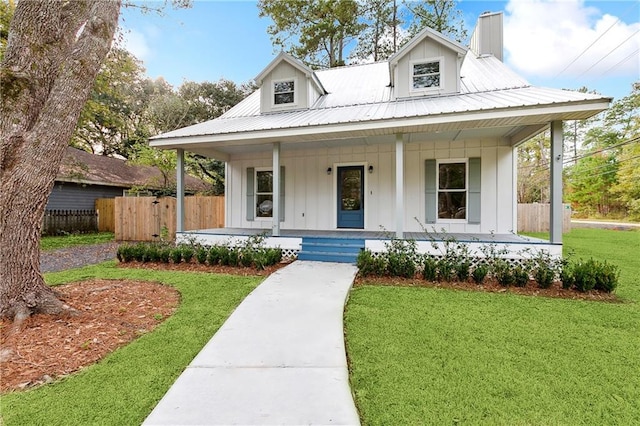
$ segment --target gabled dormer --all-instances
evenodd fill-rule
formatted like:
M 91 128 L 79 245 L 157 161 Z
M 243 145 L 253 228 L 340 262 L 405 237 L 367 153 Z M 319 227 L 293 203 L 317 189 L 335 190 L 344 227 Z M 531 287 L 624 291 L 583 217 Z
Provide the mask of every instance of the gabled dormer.
M 391 83 L 395 99 L 419 96 L 440 95 L 456 93 L 460 92 L 460 69 L 467 48 L 456 42 L 447 38 L 440 33 L 429 28 L 425 28 L 405 45 L 389 59 Z
M 300 109 L 308 109 L 321 96 L 327 93 L 313 70 L 285 52 L 280 52 L 271 62 L 255 79 L 261 91 L 261 113 L 277 112 Z

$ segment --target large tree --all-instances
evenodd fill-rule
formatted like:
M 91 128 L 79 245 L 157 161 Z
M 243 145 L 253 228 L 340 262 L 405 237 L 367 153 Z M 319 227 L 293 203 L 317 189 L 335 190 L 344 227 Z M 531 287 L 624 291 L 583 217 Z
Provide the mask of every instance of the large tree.
M 149 102 L 149 98 L 144 91 L 143 81 L 144 75 L 144 69 L 140 61 L 127 51 L 121 48 L 113 47 L 109 53 L 97 77 L 89 99 L 82 110 L 77 127 L 71 141 L 71 146 L 95 153 L 105 155 L 117 154 L 127 157 L 133 146 L 140 141 L 141 136 L 147 136 L 143 116 Z
M 441 33 L 450 38 L 462 43 L 466 41 L 467 35 L 467 31 L 464 24 L 464 19 L 461 10 L 457 9 L 457 2 L 454 0 L 423 0 L 421 1 L 405 1 L 404 3 L 408 10 L 408 19 L 411 23 L 408 28 L 409 36 L 412 37 L 424 28 L 428 27 Z
M 63 2 L 55 0 L 19 0 L 10 27 L 5 54 L 0 66 L 0 93 L 2 97 L 0 108 L 0 316 L 22 320 L 34 312 L 59 313 L 66 307 L 44 283 L 40 270 L 40 255 L 39 240 L 44 209 L 64 152 L 100 67 L 110 48 L 117 25 L 120 6 L 119 0 L 105 1 L 80 0 Z
M 397 0 L 369 0 L 362 5 L 361 10 L 361 18 L 364 24 L 362 30 L 358 36 L 358 40 L 357 45 L 350 55 L 356 62 L 375 62 L 387 59 L 398 50 L 398 46 L 402 43 L 402 37 L 399 29 L 401 22 L 399 16 L 399 9 Z
M 355 0 L 259 0 L 258 5 L 260 17 L 270 17 L 274 22 L 266 29 L 271 36 L 274 45 L 287 51 L 307 64 L 315 68 L 324 68 L 345 65 L 346 47 L 360 32 L 363 26 L 358 20 L 360 8 L 359 3 Z

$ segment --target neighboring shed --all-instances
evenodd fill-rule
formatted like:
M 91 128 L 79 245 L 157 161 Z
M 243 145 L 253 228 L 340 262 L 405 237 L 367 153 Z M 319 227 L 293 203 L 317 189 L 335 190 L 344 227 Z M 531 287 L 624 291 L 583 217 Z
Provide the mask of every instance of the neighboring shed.
M 72 147 L 68 147 L 56 178 L 54 187 L 50 195 L 46 210 L 94 210 L 95 200 L 101 198 L 114 198 L 122 195 L 133 187 L 144 187 L 153 190 L 161 189 L 164 179 L 159 169 L 149 166 L 132 165 L 121 159 L 92 154 Z M 209 189 L 206 183 L 189 175 L 186 179 L 186 189 L 188 193 L 195 193 Z M 175 185 L 175 176 L 171 176 L 170 185 Z

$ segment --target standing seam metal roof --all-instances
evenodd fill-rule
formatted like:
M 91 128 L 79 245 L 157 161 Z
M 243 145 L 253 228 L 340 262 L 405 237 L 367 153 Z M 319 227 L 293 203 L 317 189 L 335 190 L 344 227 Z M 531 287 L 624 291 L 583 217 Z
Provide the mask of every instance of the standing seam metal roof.
M 448 95 L 393 99 L 393 89 L 390 85 L 388 61 L 316 71 L 317 77 L 329 93 L 319 98 L 310 109 L 260 114 L 260 88 L 217 119 L 180 129 L 154 137 L 158 140 L 207 135 L 217 135 L 268 130 L 397 119 L 427 116 L 555 105 L 589 101 L 603 101 L 609 99 L 595 95 L 564 90 L 533 87 L 493 56 L 478 57 L 470 50 L 465 56 L 461 70 L 461 92 Z

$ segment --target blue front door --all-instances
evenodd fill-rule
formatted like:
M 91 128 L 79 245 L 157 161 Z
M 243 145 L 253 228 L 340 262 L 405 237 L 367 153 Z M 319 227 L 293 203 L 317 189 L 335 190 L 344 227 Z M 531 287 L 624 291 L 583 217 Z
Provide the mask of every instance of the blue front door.
M 345 228 L 364 229 L 364 166 L 347 166 L 345 167 L 338 167 L 337 172 L 337 186 L 338 190 L 337 205 L 337 228 Z

